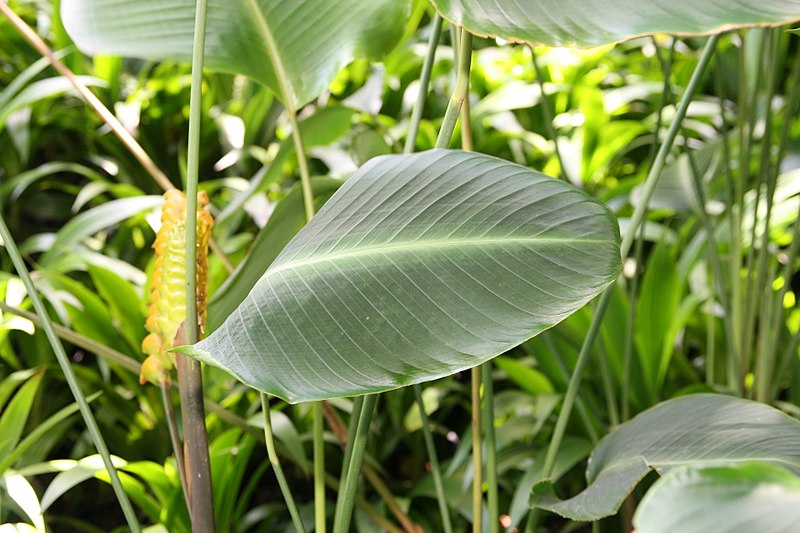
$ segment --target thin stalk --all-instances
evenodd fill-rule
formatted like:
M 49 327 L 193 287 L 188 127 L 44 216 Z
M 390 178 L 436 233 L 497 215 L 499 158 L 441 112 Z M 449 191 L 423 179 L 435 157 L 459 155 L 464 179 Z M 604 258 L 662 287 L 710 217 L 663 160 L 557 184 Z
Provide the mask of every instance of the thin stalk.
M 380 476 L 370 465 L 365 463 L 362 468 L 362 472 L 367 481 L 378 494 L 407 533 L 414 533 L 420 530 L 399 506 L 393 495 Z M 358 415 L 351 417 L 352 422 L 350 428 L 351 434 L 348 438 L 348 432 L 333 408 L 326 402 L 323 406 L 326 420 L 342 446 L 346 451 L 344 455 L 346 462 L 351 454 L 347 450 L 347 443 L 353 441 L 357 424 L 356 420 Z M 358 407 L 359 412 L 362 407 Z M 347 471 L 343 468 L 343 472 Z
M 275 446 L 271 418 L 271 412 L 267 395 L 264 393 L 260 393 L 264 425 L 264 433 L 269 461 L 272 467 L 289 511 L 296 531 L 300 533 L 305 533 L 305 529 L 296 506 L 291 490 L 287 482 L 276 451 Z
M 465 97 L 460 108 L 461 124 L 461 140 L 462 150 L 467 151 L 473 151 L 473 143 L 471 117 L 469 93 L 469 83 L 467 83 L 467 89 Z M 458 52 L 460 58 L 461 47 L 463 43 L 461 43 L 461 37 L 466 31 L 463 27 L 458 27 L 456 32 L 459 37 L 459 45 Z
M 558 161 L 560 170 L 559 177 L 567 181 L 570 181 L 568 174 L 561 155 L 558 142 L 558 135 L 553 124 L 553 113 L 550 107 L 548 96 L 546 93 L 544 79 L 533 47 L 529 47 L 531 53 L 532 63 L 534 67 L 538 84 L 540 88 L 542 112 L 544 116 L 546 128 L 554 144 L 554 152 Z
M 186 504 L 187 510 L 191 508 L 191 503 L 189 499 L 189 491 L 188 480 L 186 474 L 186 465 L 183 450 L 183 446 L 178 429 L 177 419 L 172 401 L 172 385 L 167 383 L 162 383 L 160 388 L 165 416 L 167 423 L 170 440 L 173 451 L 175 455 L 176 463 L 184 499 Z
M 324 427 L 323 402 L 317 401 L 312 403 L 313 458 L 314 474 L 315 514 L 315 531 L 322 533 L 326 532 L 327 524 L 327 520 L 325 509 L 326 494 L 324 481 L 326 472 L 325 468 L 324 453 Z
M 292 138 L 297 158 L 306 217 L 307 221 L 313 217 L 315 212 L 313 194 L 305 149 L 297 118 L 297 103 L 292 90 L 288 83 L 288 76 L 274 37 L 261 12 L 256 0 L 247 0 L 247 6 L 256 22 L 260 34 L 266 46 L 270 61 L 276 75 L 280 91 L 280 96 L 285 106 L 292 133 Z M 315 484 L 315 522 L 318 533 L 324 533 L 326 520 L 324 480 L 318 477 L 325 472 L 323 427 L 321 419 L 323 410 L 321 405 L 312 407 L 312 417 Z
M 614 399 L 615 397 L 612 380 L 606 353 L 601 338 L 598 342 L 598 356 L 602 384 L 606 401 L 606 405 L 609 422 L 612 427 L 617 427 L 620 423 L 620 417 L 618 408 Z
M 437 498 L 444 533 L 452 533 L 452 527 L 444 489 L 440 466 L 430 426 L 430 422 L 426 412 L 421 392 L 421 385 L 415 383 L 412 388 L 414 392 L 416 401 L 419 408 L 422 422 L 423 435 L 431 467 Z
M 348 469 L 343 486 L 339 493 L 339 497 L 342 501 L 341 512 L 336 514 L 334 522 L 333 533 L 347 533 L 349 529 L 358 482 L 358 475 L 361 469 L 372 415 L 377 399 L 377 394 L 369 394 L 364 397 L 363 406 L 359 415 L 355 434 L 348 463 Z
M 448 104 L 440 131 L 435 144 L 435 148 L 447 148 L 449 146 L 462 105 L 468 96 L 469 88 L 469 80 L 472 51 L 472 36 L 467 30 L 462 31 L 459 51 L 458 70 L 455 87 Z
M 689 104 L 700 85 L 701 80 L 719 39 L 719 34 L 709 38 L 705 46 L 678 107 L 673 121 L 644 183 L 640 202 L 636 207 L 621 244 L 621 256 L 626 257 L 647 209 L 648 204 L 659 179 L 668 154 L 673 144 L 688 109 Z M 580 385 L 583 373 L 588 362 L 592 346 L 599 332 L 601 322 L 610 301 L 613 289 L 613 285 L 604 291 L 595 309 L 589 330 L 581 348 L 548 449 L 543 468 L 543 479 L 548 478 L 552 476 L 556 458 Z
M 629 305 L 625 329 L 623 351 L 623 382 L 621 388 L 621 421 L 625 423 L 630 417 L 630 407 L 631 371 L 634 348 L 634 332 L 636 321 L 636 309 L 643 257 L 644 231 L 643 226 L 636 240 L 633 253 L 634 257 L 635 271 L 630 283 L 628 293 Z M 663 121 L 663 112 L 665 107 L 670 99 L 671 92 L 670 85 L 670 75 L 674 60 L 676 39 L 671 40 L 668 56 L 665 60 L 660 52 L 657 40 L 652 38 L 658 60 L 662 70 L 663 84 L 656 120 L 654 142 L 651 144 L 647 160 L 653 161 L 656 155 L 656 148 Z
M 343 461 L 340 478 L 340 487 L 348 486 L 347 478 L 349 474 L 353 448 L 355 437 L 364 403 L 365 396 L 362 395 L 355 398 L 352 405 L 350 422 L 346 439 L 344 444 Z M 337 499 L 334 516 L 337 517 L 341 515 L 343 511 L 344 499 L 339 495 Z
M 723 150 L 723 157 L 726 174 L 726 203 L 729 207 L 728 212 L 730 233 L 729 238 L 730 245 L 729 260 L 730 295 L 727 302 L 721 302 L 728 307 L 723 319 L 729 321 L 736 331 L 740 331 L 742 321 L 740 272 L 741 264 L 741 258 L 742 190 L 740 181 L 734 177 L 732 165 L 732 157 L 728 134 L 725 128 L 724 121 L 725 115 L 723 77 L 723 67 L 718 60 L 715 64 L 715 73 L 713 77 L 715 84 L 715 89 L 720 99 L 720 115 L 723 119 L 720 134 Z M 739 353 L 738 348 L 739 337 L 737 333 L 733 343 L 734 351 L 730 352 L 730 346 L 726 355 L 726 371 L 728 386 L 733 389 L 739 383 L 738 370 Z
M 109 475 L 111 484 L 129 527 L 135 533 L 141 532 L 141 527 L 123 486 L 97 423 L 83 393 L 63 347 L 56 333 L 43 302 L 38 293 L 16 244 L 1 214 L 0 216 L 0 235 L 15 267 L 26 288 L 29 297 L 40 320 L 41 325 L 55 354 L 70 389 L 75 399 L 90 435 Z M 0 3 L 0 8 L 5 4 Z
M 429 38 L 427 51 L 423 63 L 419 83 L 419 92 L 410 119 L 408 132 L 404 147 L 403 153 L 409 154 L 414 151 L 425 103 L 429 88 L 431 74 L 434 63 L 436 49 L 441 36 L 443 18 L 437 13 L 433 18 L 431 33 Z
M 494 400 L 491 361 L 481 364 L 483 387 L 483 429 L 486 448 L 486 458 L 485 465 L 487 488 L 487 504 L 489 524 L 489 533 L 499 533 L 500 524 L 498 490 L 496 440 L 494 422 Z
M 576 399 L 576 409 L 592 444 L 597 444 L 600 439 L 597 430 L 592 422 L 590 415 L 583 398 L 579 395 Z M 561 355 L 551 337 L 551 333 L 546 331 L 541 334 L 541 338 L 551 353 L 559 369 L 564 380 L 570 382 L 571 376 Z
M 716 321 L 714 315 L 714 307 L 715 299 L 712 294 L 708 304 L 708 308 L 706 330 L 706 362 L 705 381 L 707 385 L 713 387 L 716 383 L 715 374 L 716 376 L 716 341 Z M 718 281 L 716 276 L 714 276 L 714 272 L 709 263 L 707 273 L 710 282 L 709 285 L 713 287 Z
M 746 309 L 751 310 L 746 316 L 746 342 L 743 346 L 750 360 L 753 346 L 757 341 L 753 338 L 756 331 L 756 320 L 763 308 L 757 304 L 762 295 L 767 281 L 767 265 L 770 254 L 769 250 L 770 236 L 769 230 L 771 222 L 778 171 L 771 172 L 772 144 L 772 118 L 771 105 L 775 90 L 775 74 L 771 60 L 774 56 L 776 47 L 775 31 L 765 31 L 765 42 L 763 46 L 765 59 L 763 63 L 767 86 L 764 98 L 765 102 L 766 115 L 764 121 L 765 132 L 762 140 L 760 168 L 759 174 L 766 182 L 766 212 L 764 216 L 760 245 L 757 250 L 755 277 L 749 287 Z M 751 243 L 751 250 L 755 250 L 755 231 Z M 757 224 L 753 224 L 754 231 Z
M 185 344 L 195 344 L 199 339 L 199 324 L 197 306 L 197 195 L 199 178 L 200 126 L 202 118 L 202 94 L 207 5 L 207 0 L 198 0 L 196 4 L 191 75 L 186 188 L 185 251 L 185 295 L 186 317 L 183 330 Z M 184 442 L 186 447 L 187 473 L 192 528 L 195 533 L 213 533 L 215 529 L 214 510 L 208 441 L 203 398 L 202 369 L 200 362 L 177 354 L 176 362 L 183 426 Z
M 481 371 L 480 366 L 471 368 L 471 414 L 472 436 L 472 457 L 473 469 L 472 492 L 472 502 L 473 520 L 472 527 L 473 533 L 481 533 L 482 529 L 482 510 L 483 506 L 482 477 L 483 466 L 482 461 L 481 416 L 481 400 L 480 396 L 481 382 Z

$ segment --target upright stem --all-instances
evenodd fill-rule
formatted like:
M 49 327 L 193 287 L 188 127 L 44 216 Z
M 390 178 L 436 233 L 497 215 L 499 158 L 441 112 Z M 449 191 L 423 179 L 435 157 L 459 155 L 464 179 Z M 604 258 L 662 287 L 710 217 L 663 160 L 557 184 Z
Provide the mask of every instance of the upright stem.
M 78 381 L 63 347 L 58 337 L 44 305 L 38 293 L 16 244 L 1 214 L 0 217 L 0 235 L 18 274 L 22 280 L 49 342 L 77 404 L 91 437 L 109 475 L 111 484 L 129 527 L 132 532 L 138 533 L 142 530 L 130 501 L 121 482 L 117 471 L 113 463 L 107 446 L 91 410 L 79 386 Z M 0 7 L 4 6 L 0 1 Z
M 447 500 L 444 489 L 440 466 L 431 431 L 429 418 L 426 412 L 421 392 L 422 389 L 420 384 L 413 384 L 413 389 L 415 397 L 420 413 L 422 424 L 423 435 L 428 455 L 430 461 L 434 484 L 437 496 L 437 500 L 442 521 L 443 533 L 452 533 L 452 528 L 449 511 L 447 505 Z
M 664 142 L 661 146 L 644 184 L 640 201 L 635 210 L 621 244 L 621 256 L 626 258 L 644 216 L 650 199 L 654 191 L 669 152 L 673 144 L 692 99 L 699 86 L 706 68 L 714 52 L 719 35 L 714 35 L 708 39 L 677 110 Z M 543 470 L 543 480 L 552 476 L 557 454 L 579 389 L 583 373 L 588 362 L 590 351 L 599 331 L 601 322 L 610 301 L 613 290 L 613 285 L 604 291 L 595 309 L 590 327 L 582 345 L 564 400 L 545 459 Z
M 299 105 L 289 84 L 289 79 L 283 61 L 273 34 L 261 13 L 256 0 L 247 0 L 246 4 L 257 24 L 258 30 L 266 46 L 271 64 L 275 72 L 279 87 L 281 99 L 285 106 L 292 133 L 293 142 L 297 158 L 301 181 L 305 212 L 307 221 L 311 219 L 315 213 L 313 194 L 303 140 L 297 118 L 297 109 Z M 312 407 L 313 449 L 315 496 L 315 522 L 318 533 L 325 533 L 326 507 L 324 481 L 325 466 L 324 459 L 324 441 L 322 420 L 323 410 L 321 404 Z
M 421 119 L 424 110 L 424 106 L 429 88 L 431 74 L 435 58 L 435 53 L 442 30 L 442 18 L 437 12 L 433 20 L 431 34 L 429 38 L 427 51 L 423 64 L 419 81 L 419 90 L 416 102 L 412 111 L 409 123 L 409 127 L 404 147 L 403 153 L 409 154 L 413 152 L 415 147 Z
M 472 50 L 472 35 L 464 29 L 461 33 L 461 39 L 459 51 L 458 71 L 456 80 L 456 84 L 447 107 L 441 128 L 435 144 L 435 148 L 447 148 L 450 142 L 457 122 L 461 107 L 464 101 L 468 97 L 469 87 L 469 80 Z
M 270 463 L 272 467 L 291 516 L 295 529 L 299 533 L 305 533 L 305 529 L 294 501 L 293 496 L 279 461 L 275 446 L 271 420 L 271 412 L 267 395 L 264 393 L 260 393 L 264 425 L 264 433 L 268 456 Z
M 342 504 L 335 517 L 333 533 L 347 533 L 349 529 L 358 481 L 359 475 L 363 461 L 370 424 L 377 398 L 377 394 L 369 394 L 364 397 L 362 409 L 358 418 L 356 431 L 352 442 L 351 453 L 347 462 L 347 473 L 339 494 Z
M 483 429 L 486 447 L 486 457 L 485 466 L 487 486 L 487 502 L 489 526 L 488 533 L 499 533 L 500 524 L 497 473 L 497 460 L 494 421 L 494 401 L 492 371 L 492 363 L 490 361 L 481 365 L 483 386 Z
M 190 97 L 186 192 L 185 291 L 186 318 L 184 324 L 185 344 L 195 344 L 199 339 L 197 303 L 197 195 L 199 178 L 200 126 L 202 118 L 202 93 L 207 5 L 207 0 L 198 0 L 196 4 Z M 187 477 L 189 489 L 190 512 L 193 532 L 215 532 L 214 511 L 207 432 L 205 422 L 201 363 L 177 354 L 176 359 L 184 434 L 188 460 Z
M 481 366 L 471 368 L 471 414 L 472 436 L 472 458 L 473 466 L 472 499 L 473 523 L 472 527 L 473 533 L 481 533 L 482 529 L 482 508 L 483 504 L 482 485 L 482 472 L 483 468 L 482 459 L 481 420 L 481 402 L 480 397 L 481 381 Z

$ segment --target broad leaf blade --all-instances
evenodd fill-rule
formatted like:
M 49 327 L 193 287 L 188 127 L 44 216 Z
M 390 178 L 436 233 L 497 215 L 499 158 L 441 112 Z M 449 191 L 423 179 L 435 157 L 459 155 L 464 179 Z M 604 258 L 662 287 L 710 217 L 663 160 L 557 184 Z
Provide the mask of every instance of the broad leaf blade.
M 734 533 L 746 531 L 763 531 L 773 533 L 789 533 L 796 532 L 800 523 L 800 478 L 776 466 L 763 463 L 746 463 L 720 467 L 695 468 L 689 467 L 673 470 L 653 485 L 637 509 L 634 519 L 637 533 L 669 533 L 677 531 L 684 533 Z
M 183 352 L 229 371 L 251 386 L 294 402 L 380 391 L 441 377 L 486 361 L 564 319 L 615 280 L 620 267 L 618 226 L 612 214 L 603 206 L 568 184 L 487 155 L 440 150 L 418 154 L 374 158 L 352 176 L 278 257 L 239 308 L 209 338 Z
M 463 26 L 475 34 L 499 37 L 508 40 L 555 46 L 571 46 L 588 47 L 612 43 L 655 33 L 682 34 L 709 34 L 744 26 L 783 25 L 800 19 L 800 0 L 765 0 L 758 2 L 743 2 L 739 0 L 723 0 L 712 2 L 699 2 L 691 0 L 674 0 L 668 3 L 649 0 L 621 0 L 613 2 L 591 0 L 432 0 L 437 8 L 447 20 Z
M 563 501 L 556 500 L 550 485 L 542 484 L 534 488 L 532 504 L 575 520 L 595 520 L 614 514 L 635 485 L 652 469 L 662 469 L 682 465 L 703 465 L 749 461 L 773 462 L 800 474 L 800 422 L 765 404 L 717 394 L 696 394 L 669 400 L 646 411 L 619 427 L 601 441 L 590 458 L 587 470 L 588 488 L 574 497 Z
M 287 106 L 297 109 L 324 92 L 339 70 L 357 56 L 381 56 L 392 49 L 401 36 L 408 6 L 408 0 L 337 0 L 306 0 L 302 2 L 282 0 L 209 0 L 208 8 L 205 66 L 213 70 L 246 75 L 269 87 L 278 95 L 283 95 L 276 72 L 280 70 L 270 63 L 267 42 L 272 37 L 286 75 Z M 190 0 L 64 0 L 61 5 L 65 28 L 81 50 L 90 54 L 104 53 L 158 60 L 190 61 L 192 48 L 195 2 Z

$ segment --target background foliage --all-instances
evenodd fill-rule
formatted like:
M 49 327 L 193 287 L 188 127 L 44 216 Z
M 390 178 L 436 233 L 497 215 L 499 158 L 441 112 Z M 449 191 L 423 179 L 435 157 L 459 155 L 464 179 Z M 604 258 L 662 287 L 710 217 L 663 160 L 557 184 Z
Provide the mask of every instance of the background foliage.
M 714 60 L 688 112 L 648 210 L 645 223 L 613 294 L 554 469 L 555 492 L 572 497 L 587 486 L 587 457 L 601 439 L 625 421 L 665 400 L 699 392 L 743 397 L 769 404 L 797 419 L 800 384 L 798 289 L 798 196 L 800 192 L 800 49 L 797 35 L 784 28 L 740 30 L 721 36 Z M 0 17 L 0 209 L 66 342 L 68 353 L 143 524 L 172 532 L 191 531 L 159 389 L 137 382 L 160 187 L 5 17 Z M 655 142 L 664 138 L 705 41 L 659 35 L 589 50 L 539 47 L 475 38 L 469 97 L 473 149 L 564 179 L 606 204 L 626 228 L 655 154 Z M 587 305 L 557 326 L 495 358 L 490 366 L 501 526 L 546 531 L 593 529 L 659 531 L 659 505 L 687 505 L 687 516 L 674 517 L 688 532 L 692 510 L 680 489 L 700 491 L 728 517 L 732 509 L 751 510 L 720 486 L 779 487 L 775 512 L 796 513 L 798 467 L 776 449 L 745 458 L 784 464 L 747 463 L 736 469 L 672 470 L 641 500 L 657 477 L 643 477 L 656 460 L 637 474 L 643 480 L 614 515 L 589 526 L 528 505 L 567 385 L 594 314 Z M 0 523 L 24 523 L 43 531 L 125 531 L 124 519 L 64 380 L 9 259 L 0 255 Z M 285 105 L 268 89 L 243 75 L 206 71 L 202 96 L 200 187 L 209 193 L 216 220 L 214 238 L 235 268 L 231 274 L 218 253 L 210 256 L 209 330 L 217 328 L 305 221 L 297 161 Z M 402 15 L 388 18 L 384 59 L 350 58 L 321 96 L 291 99 L 306 146 L 317 208 L 369 158 L 402 152 L 434 13 L 428 2 L 417 0 Z M 15 0 L 8 3 L 102 99 L 179 189 L 185 181 L 190 67 L 178 63 L 83 54 L 70 42 L 56 3 Z M 205 377 L 216 522 L 220 531 L 288 531 L 293 529 L 264 450 L 259 395 L 219 369 L 207 367 Z M 382 394 L 368 439 L 367 482 L 359 493 L 353 528 L 362 531 L 416 524 L 425 531 L 442 531 L 422 428 L 423 418 L 410 387 Z M 468 486 L 473 478 L 469 374 L 459 372 L 426 385 L 421 394 L 443 470 L 446 496 L 456 532 L 474 521 Z M 311 407 L 278 403 L 271 409 L 279 453 L 305 523 L 313 524 Z M 436 57 L 415 150 L 432 149 L 455 81 L 453 38 L 446 24 Z M 341 465 L 340 439 L 350 421 L 352 399 L 336 399 L 327 409 L 326 460 L 333 481 Z M 642 453 L 626 439 L 618 452 L 624 457 Z M 569 515 L 550 491 L 550 508 Z M 462 141 L 460 124 L 452 144 Z

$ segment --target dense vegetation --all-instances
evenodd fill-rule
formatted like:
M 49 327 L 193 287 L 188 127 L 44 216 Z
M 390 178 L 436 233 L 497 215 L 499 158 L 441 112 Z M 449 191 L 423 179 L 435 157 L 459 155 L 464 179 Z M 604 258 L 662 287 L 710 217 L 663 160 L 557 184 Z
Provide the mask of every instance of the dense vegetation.
M 468 1 L 376 0 L 359 11 L 358 2 L 304 2 L 301 14 L 270 1 L 253 20 L 282 21 L 267 45 L 243 22 L 236 39 L 219 27 L 221 3 L 211 2 L 204 71 L 191 65 L 193 2 L 168 1 L 189 28 L 160 24 L 156 0 L 136 2 L 11 0 L 0 15 L 0 210 L 5 250 L 0 265 L 0 531 L 310 531 L 499 531 L 790 531 L 800 518 L 800 313 L 795 302 L 800 283 L 800 40 L 787 24 L 800 18 L 798 1 L 766 2 L 757 15 L 676 2 L 684 17 L 665 25 L 642 6 L 643 27 L 608 23 L 607 33 L 549 31 L 513 10 L 519 2 L 487 1 L 514 24 L 504 26 Z M 215 219 L 209 253 L 196 263 L 209 295 L 192 311 L 195 260 L 172 259 L 179 275 L 159 274 L 154 249 L 165 189 L 187 190 L 190 201 L 199 186 Z M 199 332 L 184 323 L 175 346 L 194 344 L 204 332 L 211 337 L 184 352 L 204 361 L 201 396 L 188 385 L 195 358 L 176 372 L 141 373 L 150 294 L 179 319 L 167 331 L 176 334 L 183 317 L 208 314 Z M 102 117 L 76 89 L 92 91 L 113 117 Z M 466 249 L 486 236 L 503 242 L 492 253 Z M 396 260 L 384 251 L 410 242 L 424 246 Z M 542 235 L 553 241 L 534 252 L 518 243 Z M 32 45 L 27 26 L 56 54 L 52 59 Z M 210 480 L 198 480 L 207 437 Z M 230 20 L 242 22 L 253 15 L 232 2 Z M 106 465 L 100 435 L 110 451 L 122 485 Z M 581 45 L 592 48 L 534 47 L 520 42 Z M 53 59 L 78 77 L 70 79 L 50 64 Z

